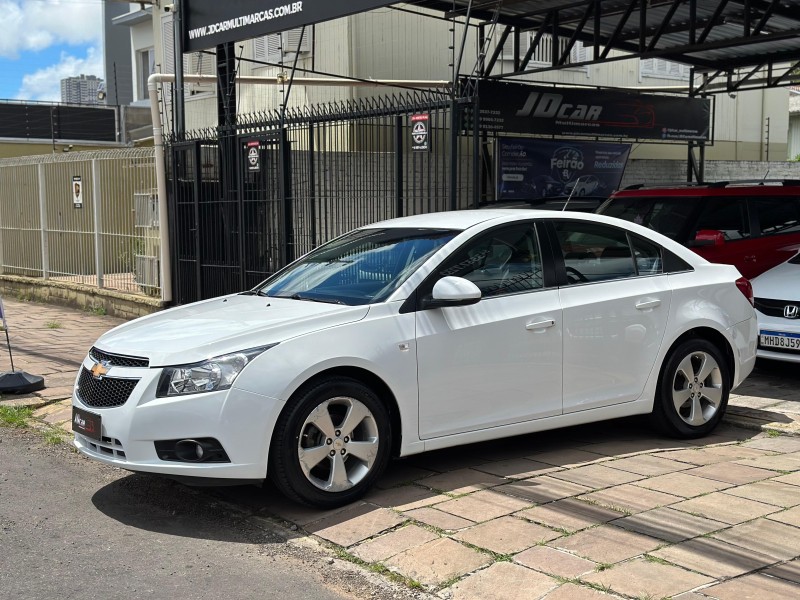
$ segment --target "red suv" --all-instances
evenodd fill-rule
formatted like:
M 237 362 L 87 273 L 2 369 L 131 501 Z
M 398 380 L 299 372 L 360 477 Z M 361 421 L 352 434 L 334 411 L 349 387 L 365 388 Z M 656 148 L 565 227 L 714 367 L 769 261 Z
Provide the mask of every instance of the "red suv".
M 765 181 L 755 182 L 724 182 L 665 187 L 632 186 L 616 192 L 598 209 L 598 213 L 620 218 L 647 226 L 689 247 L 711 262 L 732 264 L 737 267 L 743 276 L 750 279 L 787 260 L 800 249 L 800 180 Z

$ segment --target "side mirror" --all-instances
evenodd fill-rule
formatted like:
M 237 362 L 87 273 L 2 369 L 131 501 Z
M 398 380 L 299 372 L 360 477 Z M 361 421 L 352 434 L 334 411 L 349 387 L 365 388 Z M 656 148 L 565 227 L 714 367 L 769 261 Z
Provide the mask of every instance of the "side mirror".
M 434 308 L 472 305 L 480 301 L 481 297 L 481 290 L 472 282 L 463 278 L 451 276 L 447 276 L 437 281 L 433 288 L 431 297 L 423 301 L 423 309 Z
M 719 246 L 725 244 L 725 238 L 723 232 L 716 230 L 700 230 L 695 234 L 695 239 L 689 242 L 689 247 L 714 246 Z

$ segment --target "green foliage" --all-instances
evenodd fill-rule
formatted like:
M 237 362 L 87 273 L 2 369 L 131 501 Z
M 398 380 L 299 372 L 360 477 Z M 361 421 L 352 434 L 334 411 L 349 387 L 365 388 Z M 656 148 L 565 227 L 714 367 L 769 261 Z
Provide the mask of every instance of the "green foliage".
M 0 406 L 0 424 L 10 427 L 21 428 L 27 426 L 27 420 L 31 417 L 33 412 L 31 408 L 27 407 Z

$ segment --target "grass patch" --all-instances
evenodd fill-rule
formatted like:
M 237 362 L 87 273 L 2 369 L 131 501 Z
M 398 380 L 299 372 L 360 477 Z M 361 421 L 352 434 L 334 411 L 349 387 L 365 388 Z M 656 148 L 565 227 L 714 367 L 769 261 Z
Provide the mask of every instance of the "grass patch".
M 597 572 L 601 572 L 609 569 L 613 567 L 613 564 L 609 563 L 600 563 L 596 566 L 595 571 Z
M 85 309 L 87 313 L 97 316 L 104 316 L 108 313 L 103 305 L 97 305 L 91 304 L 93 305 L 87 305 Z
M 649 554 L 645 554 L 644 559 L 649 562 L 664 565 L 670 565 L 670 563 L 664 559 Z
M 50 321 L 46 323 L 46 327 L 50 329 L 58 329 L 62 328 L 62 325 L 57 321 Z
M 767 430 L 766 435 L 767 433 L 767 437 L 772 438 L 776 438 L 782 436 L 781 432 L 774 430 Z
M 335 546 L 332 549 L 337 558 L 365 568 L 375 573 L 383 576 L 395 583 L 402 584 L 412 589 L 422 590 L 424 587 L 422 583 L 409 577 L 404 576 L 392 571 L 387 567 L 381 563 L 369 563 L 348 552 L 341 547 Z
M 10 427 L 21 428 L 27 426 L 27 420 L 33 415 L 33 410 L 28 407 L 18 407 L 0 406 L 0 424 Z
M 49 445 L 58 445 L 64 442 L 64 438 L 61 431 L 56 429 L 48 428 L 43 433 L 43 437 L 45 442 Z

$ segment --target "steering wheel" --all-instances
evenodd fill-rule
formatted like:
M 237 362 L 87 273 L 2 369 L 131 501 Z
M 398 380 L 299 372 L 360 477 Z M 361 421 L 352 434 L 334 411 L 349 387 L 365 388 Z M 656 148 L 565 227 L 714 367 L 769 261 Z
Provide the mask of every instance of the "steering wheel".
M 570 284 L 588 282 L 588 279 L 581 273 L 576 269 L 570 266 L 565 267 L 567 274 L 568 280 Z

